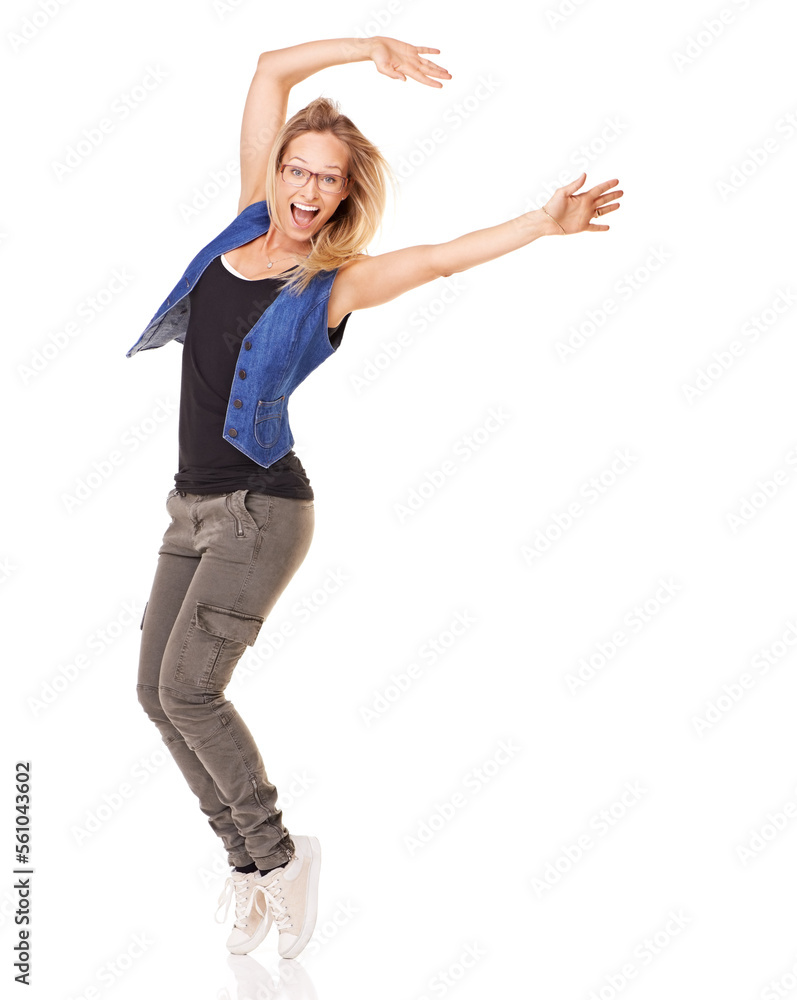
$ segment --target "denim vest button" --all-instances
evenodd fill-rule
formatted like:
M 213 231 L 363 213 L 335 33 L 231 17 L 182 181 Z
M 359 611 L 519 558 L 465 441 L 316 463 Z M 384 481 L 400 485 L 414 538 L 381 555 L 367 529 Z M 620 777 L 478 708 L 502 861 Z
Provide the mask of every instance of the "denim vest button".
M 239 372 L 239 376 L 242 380 L 246 378 L 246 371 L 242 369 Z
M 229 436 L 234 438 L 237 437 L 237 430 L 234 428 L 230 428 L 228 431 Z
M 244 346 L 245 350 L 249 350 L 253 347 L 251 341 L 245 341 Z
M 240 409 L 243 405 L 241 400 L 239 399 L 235 399 L 233 403 L 234 408 Z

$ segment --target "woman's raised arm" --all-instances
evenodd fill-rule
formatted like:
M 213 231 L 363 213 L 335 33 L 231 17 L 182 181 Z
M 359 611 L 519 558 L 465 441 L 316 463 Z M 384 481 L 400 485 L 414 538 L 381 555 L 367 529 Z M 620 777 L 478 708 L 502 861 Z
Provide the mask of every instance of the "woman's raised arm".
M 436 78 L 450 79 L 450 73 L 420 54 L 437 53 L 438 49 L 413 45 L 390 38 L 377 36 L 368 38 L 346 38 L 318 40 L 262 53 L 249 89 L 243 115 L 240 149 L 241 193 L 238 209 L 239 214 L 248 205 L 263 198 L 267 165 L 275 137 L 286 120 L 289 93 L 293 86 L 324 68 L 351 62 L 373 61 L 378 71 L 394 79 L 405 80 L 409 77 L 430 86 L 442 87 Z
M 333 285 L 328 308 L 329 326 L 335 326 L 349 311 L 377 306 L 429 281 L 471 268 L 526 246 L 541 236 L 607 231 L 609 226 L 591 222 L 599 208 L 601 216 L 618 209 L 622 191 L 614 190 L 617 179 L 602 183 L 581 194 L 574 193 L 584 184 L 587 175 L 583 173 L 571 183 L 556 190 L 544 208 L 531 211 L 501 224 L 469 233 L 445 243 L 414 246 L 374 256 L 362 256 L 342 266 Z

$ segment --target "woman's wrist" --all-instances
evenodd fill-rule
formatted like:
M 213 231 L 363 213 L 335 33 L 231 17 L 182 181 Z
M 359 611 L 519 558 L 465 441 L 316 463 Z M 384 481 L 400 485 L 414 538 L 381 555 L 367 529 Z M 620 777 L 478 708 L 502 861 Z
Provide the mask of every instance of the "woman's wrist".
M 342 62 L 351 62 L 368 61 L 372 58 L 373 46 L 376 41 L 380 40 L 381 36 L 369 36 L 371 37 L 358 38 L 358 37 L 339 39 L 341 46 L 341 51 L 344 57 Z
M 559 222 L 543 207 L 535 211 L 541 215 L 540 223 L 545 226 L 545 232 L 541 235 L 559 235 L 566 234 L 566 232 Z
M 522 223 L 528 235 L 528 243 L 542 236 L 551 235 L 562 235 L 564 230 L 552 216 L 542 207 L 528 212 L 518 218 Z

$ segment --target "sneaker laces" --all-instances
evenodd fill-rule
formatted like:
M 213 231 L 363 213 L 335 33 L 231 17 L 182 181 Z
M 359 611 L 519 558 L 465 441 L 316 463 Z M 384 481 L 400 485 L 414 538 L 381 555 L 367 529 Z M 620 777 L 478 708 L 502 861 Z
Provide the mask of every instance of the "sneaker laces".
M 235 925 L 242 925 L 254 907 L 261 916 L 265 916 L 266 910 L 261 908 L 255 888 L 251 879 L 235 879 L 230 875 L 226 881 L 218 900 L 219 904 L 216 913 L 216 922 L 225 923 L 233 895 L 235 899 Z M 218 915 L 223 905 L 224 913 L 220 920 Z
M 280 879 L 281 872 L 278 870 L 268 883 L 261 883 L 256 886 L 256 892 L 263 893 L 267 909 L 271 911 L 272 919 L 280 931 L 285 929 L 291 925 L 290 916 L 287 904 L 282 896 L 282 887 Z

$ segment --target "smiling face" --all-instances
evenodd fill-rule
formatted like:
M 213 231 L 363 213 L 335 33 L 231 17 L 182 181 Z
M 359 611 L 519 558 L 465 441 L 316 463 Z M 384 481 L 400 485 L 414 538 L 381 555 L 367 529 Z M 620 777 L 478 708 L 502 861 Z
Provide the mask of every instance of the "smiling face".
M 311 177 L 300 187 L 296 187 L 277 176 L 277 225 L 291 240 L 306 241 L 319 232 L 336 210 L 341 201 L 348 197 L 348 184 L 341 193 L 331 194 L 318 184 L 321 178 Z M 306 170 L 322 175 L 326 172 L 346 177 L 348 173 L 349 160 L 347 146 L 331 133 L 307 132 L 292 139 L 287 145 L 282 157 L 282 164 L 293 164 Z M 286 167 L 284 177 L 290 176 L 290 169 Z

